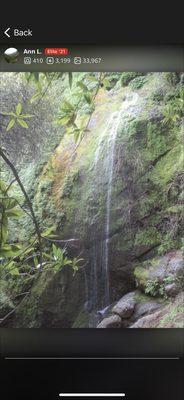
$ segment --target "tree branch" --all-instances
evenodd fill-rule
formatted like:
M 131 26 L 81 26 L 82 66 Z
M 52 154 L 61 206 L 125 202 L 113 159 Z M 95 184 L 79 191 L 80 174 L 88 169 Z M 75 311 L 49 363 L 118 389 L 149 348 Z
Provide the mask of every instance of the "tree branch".
M 42 239 L 40 229 L 33 209 L 32 204 L 26 191 L 19 177 L 18 173 L 16 169 L 12 163 L 8 158 L 3 151 L 1 147 L 0 148 L 0 155 L 11 170 L 25 198 L 27 204 L 29 208 L 35 228 L 38 239 L 40 255 L 40 266 L 42 266 Z

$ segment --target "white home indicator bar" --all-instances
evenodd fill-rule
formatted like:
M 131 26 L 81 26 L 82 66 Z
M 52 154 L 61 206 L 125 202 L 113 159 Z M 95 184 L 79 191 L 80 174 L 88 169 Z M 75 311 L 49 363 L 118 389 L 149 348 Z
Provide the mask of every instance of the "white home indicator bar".
M 125 393 L 60 393 L 59 396 L 64 397 L 125 397 Z

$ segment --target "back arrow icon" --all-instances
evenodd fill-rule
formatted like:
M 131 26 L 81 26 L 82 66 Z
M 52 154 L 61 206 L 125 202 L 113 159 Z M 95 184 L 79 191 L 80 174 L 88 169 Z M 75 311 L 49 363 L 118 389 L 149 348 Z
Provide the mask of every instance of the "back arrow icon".
M 11 28 L 7 28 L 4 32 L 6 36 L 10 38 L 10 36 L 8 32 L 10 29 Z

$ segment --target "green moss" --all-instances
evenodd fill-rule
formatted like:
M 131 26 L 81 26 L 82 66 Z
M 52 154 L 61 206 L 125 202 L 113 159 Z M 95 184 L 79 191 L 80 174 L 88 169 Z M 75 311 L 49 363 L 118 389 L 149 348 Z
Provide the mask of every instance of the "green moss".
M 174 205 L 166 209 L 166 212 L 170 214 L 180 214 L 181 212 L 181 215 L 184 211 L 184 205 L 182 204 L 177 204 L 175 205 Z
M 129 85 L 132 89 L 138 89 L 142 87 L 147 81 L 148 77 L 147 79 L 147 76 L 139 76 L 137 77 L 132 80 L 131 81 Z
M 136 280 L 138 281 L 141 286 L 144 286 L 145 285 L 148 278 L 148 271 L 144 268 L 140 266 L 137 266 L 134 271 L 134 275 Z
M 77 317 L 74 322 L 72 326 L 72 328 L 88 328 L 89 326 L 89 314 L 83 310 L 82 310 Z
M 174 176 L 177 173 L 183 170 L 183 145 L 179 144 L 178 144 L 168 153 L 162 158 L 159 161 L 155 166 L 153 170 L 150 174 L 150 178 L 153 182 L 153 183 L 157 184 L 162 187 L 166 187 L 166 186 Z
M 45 294 L 48 287 L 53 278 L 53 272 L 48 270 L 47 271 L 43 271 L 41 274 L 37 274 L 37 276 L 35 276 L 35 283 L 32 288 L 28 297 L 23 300 L 20 307 L 17 310 L 16 317 L 17 321 L 20 321 L 20 326 L 25 326 L 30 328 L 32 327 L 36 328 L 40 326 L 40 323 L 39 316 L 41 316 L 42 312 L 44 298 L 43 294 Z
M 142 73 L 130 72 L 123 72 L 121 76 L 121 82 L 122 86 L 124 86 L 128 85 L 130 81 L 138 76 L 143 75 Z
M 2 318 L 6 315 L 11 311 L 15 308 L 13 301 L 11 300 L 10 295 L 9 297 L 5 291 L 2 291 L 2 284 L 0 288 L 1 289 L 0 294 L 0 318 Z
M 118 238 L 118 241 L 117 241 L 115 246 L 116 250 L 121 251 L 129 251 L 133 249 L 133 244 L 134 244 L 133 240 L 130 236 L 129 234 L 127 238 L 127 235 L 126 237 L 120 236 L 122 237 Z
M 163 196 L 155 191 L 156 190 L 152 190 L 146 197 L 146 195 L 142 197 L 141 198 L 137 205 L 137 213 L 139 218 L 142 218 L 153 213 L 155 217 L 155 209 L 158 209 L 158 207 L 162 207 L 163 203 Z
M 53 183 L 53 181 L 46 179 L 44 180 L 43 180 L 39 186 L 39 189 L 42 195 L 43 195 L 44 192 L 48 193 L 47 194 L 51 192 L 52 187 Z
M 158 255 L 163 255 L 170 251 L 174 249 L 180 248 L 180 242 L 177 242 L 177 240 L 174 240 L 172 236 L 172 231 L 170 232 L 163 234 L 161 239 L 161 243 L 157 250 Z
M 137 303 L 147 303 L 147 302 L 152 300 L 152 297 L 140 292 L 136 292 L 134 299 Z
M 78 171 L 73 171 L 68 175 L 66 177 L 64 181 L 63 185 L 61 189 L 61 193 L 60 197 L 62 198 L 66 197 L 70 197 L 71 194 L 74 186 L 76 182 L 77 183 L 78 182 L 80 175 L 79 171 L 77 170 Z
M 163 75 L 168 82 L 172 85 L 175 85 L 180 82 L 181 74 L 177 72 L 166 72 L 164 73 L 163 74 Z
M 148 227 L 148 228 L 141 230 L 136 234 L 135 241 L 135 245 L 148 245 L 148 246 L 156 244 L 160 242 L 161 236 L 157 228 L 155 227 Z
M 159 104 L 164 100 L 166 99 L 164 97 L 165 93 L 164 89 L 159 87 L 160 88 L 158 88 L 152 93 L 150 97 L 153 102 L 157 104 Z

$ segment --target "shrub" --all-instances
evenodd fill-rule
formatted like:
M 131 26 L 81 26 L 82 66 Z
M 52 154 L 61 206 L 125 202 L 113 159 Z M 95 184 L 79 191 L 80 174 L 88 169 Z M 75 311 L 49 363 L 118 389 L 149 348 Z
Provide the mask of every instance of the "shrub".
M 145 76 L 139 76 L 137 77 L 132 80 L 131 79 L 130 86 L 133 89 L 138 89 L 142 87 L 147 81 L 147 77 Z
M 143 75 L 143 73 L 129 72 L 123 72 L 121 78 L 121 85 L 124 86 L 128 85 L 130 81 L 138 76 Z

